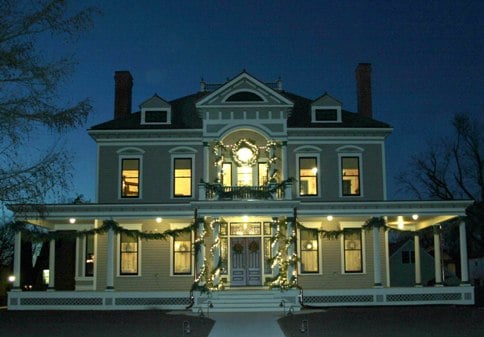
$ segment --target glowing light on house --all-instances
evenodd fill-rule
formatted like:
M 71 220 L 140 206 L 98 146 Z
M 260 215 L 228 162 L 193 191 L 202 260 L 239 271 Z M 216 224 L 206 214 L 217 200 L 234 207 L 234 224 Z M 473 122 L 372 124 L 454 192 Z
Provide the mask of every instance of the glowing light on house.
M 404 227 L 404 223 L 403 216 L 398 216 L 397 219 L 397 224 L 399 229 L 403 229 Z
M 418 214 L 413 214 L 412 217 L 413 220 L 418 220 L 419 216 Z
M 317 174 L 318 170 L 318 168 L 317 167 L 313 167 L 311 170 L 311 171 L 315 176 Z
M 157 223 L 160 223 L 164 220 L 160 217 L 158 217 L 155 219 Z
M 16 278 L 14 275 L 10 275 L 8 278 L 8 281 L 12 283 L 15 282 Z
M 332 215 L 328 215 L 327 218 L 328 221 L 332 221 L 334 219 Z
M 247 222 L 249 220 L 249 216 L 245 215 L 243 216 L 242 217 L 242 221 Z
M 70 224 L 75 224 L 76 222 L 76 218 L 70 218 L 69 221 Z

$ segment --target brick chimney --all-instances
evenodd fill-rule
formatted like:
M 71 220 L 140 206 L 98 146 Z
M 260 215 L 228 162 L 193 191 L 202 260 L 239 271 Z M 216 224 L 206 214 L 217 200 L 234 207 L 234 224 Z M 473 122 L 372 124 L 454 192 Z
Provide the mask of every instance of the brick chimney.
M 367 117 L 372 118 L 372 103 L 371 80 L 371 63 L 359 63 L 356 69 L 355 73 L 357 89 L 357 105 L 358 113 L 363 116 Z
M 132 76 L 129 71 L 115 71 L 115 91 L 114 114 L 114 119 L 124 119 L 128 117 L 131 113 L 132 99 L 132 92 L 133 80 Z

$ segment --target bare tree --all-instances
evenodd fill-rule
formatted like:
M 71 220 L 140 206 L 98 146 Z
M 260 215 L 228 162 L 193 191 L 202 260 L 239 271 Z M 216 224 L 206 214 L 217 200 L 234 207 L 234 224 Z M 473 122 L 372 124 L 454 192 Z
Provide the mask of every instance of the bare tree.
M 81 32 L 91 27 L 93 17 L 97 10 L 92 8 L 85 8 L 75 12 L 68 8 L 67 1 L 57 0 L 0 0 L 0 196 L 0 203 L 40 203 L 65 189 L 69 182 L 70 157 L 64 149 L 54 144 L 42 146 L 38 139 L 45 135 L 54 136 L 83 124 L 92 108 L 88 98 L 72 105 L 62 103 L 57 96 L 60 87 L 72 73 L 74 64 L 72 56 L 64 56 L 49 57 L 42 45 L 47 39 L 63 43 L 75 41 Z
M 430 145 L 428 150 L 413 157 L 410 161 L 406 171 L 399 174 L 396 178 L 400 186 L 400 190 L 421 199 L 447 200 L 466 199 L 474 200 L 473 204 L 466 209 L 470 250 L 472 255 L 479 255 L 484 254 L 484 138 L 482 120 L 467 113 L 458 113 L 453 118 L 452 125 L 454 132 L 454 136 L 447 139 L 440 140 L 437 144 Z M 451 236 L 458 232 L 454 229 L 450 231 Z

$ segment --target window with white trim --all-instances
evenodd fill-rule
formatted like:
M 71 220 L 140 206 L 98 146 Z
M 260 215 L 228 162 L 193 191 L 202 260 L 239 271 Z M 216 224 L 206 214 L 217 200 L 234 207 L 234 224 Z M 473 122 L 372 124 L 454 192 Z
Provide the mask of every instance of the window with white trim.
M 343 231 L 343 240 L 344 262 L 344 273 L 363 273 L 363 249 L 362 230 L 357 228 L 345 228 Z
M 298 164 L 299 170 L 299 196 L 317 196 L 319 192 L 318 191 L 318 162 L 317 157 L 311 156 L 306 157 L 300 156 Z
M 173 238 L 173 275 L 190 275 L 192 272 L 192 236 L 191 232 L 187 231 L 179 234 Z
M 84 238 L 84 276 L 88 277 L 92 277 L 94 274 L 94 234 L 86 234 Z
M 361 196 L 360 185 L 360 161 L 358 156 L 341 156 L 341 190 L 343 196 Z
M 122 198 L 140 198 L 140 166 L 141 158 L 131 158 L 127 157 L 125 158 L 121 158 L 121 166 L 120 179 L 121 183 L 120 190 L 120 194 Z
M 301 229 L 299 237 L 300 249 L 300 271 L 302 274 L 307 273 L 319 273 L 319 252 L 318 231 L 314 229 Z
M 192 179 L 193 178 L 192 171 L 192 158 L 174 158 L 173 165 L 174 169 L 173 176 L 173 197 L 192 197 Z
M 139 238 L 128 231 L 129 232 L 121 232 L 119 240 L 119 247 L 120 275 L 139 275 Z

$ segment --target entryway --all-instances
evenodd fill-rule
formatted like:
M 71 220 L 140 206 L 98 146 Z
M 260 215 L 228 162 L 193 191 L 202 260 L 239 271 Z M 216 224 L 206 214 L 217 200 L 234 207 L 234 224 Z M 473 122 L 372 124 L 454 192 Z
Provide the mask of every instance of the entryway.
M 236 237 L 230 239 L 231 263 L 231 277 L 230 286 L 262 286 L 261 247 L 261 237 Z

